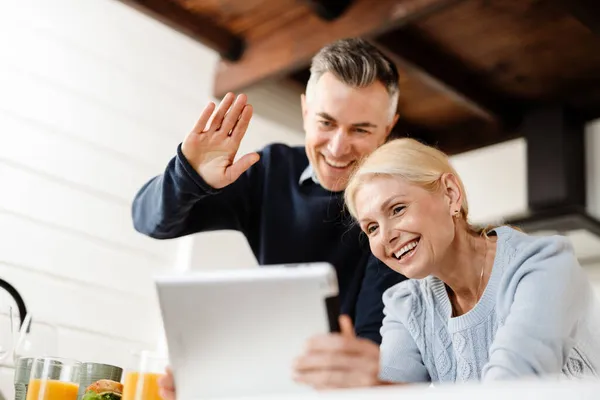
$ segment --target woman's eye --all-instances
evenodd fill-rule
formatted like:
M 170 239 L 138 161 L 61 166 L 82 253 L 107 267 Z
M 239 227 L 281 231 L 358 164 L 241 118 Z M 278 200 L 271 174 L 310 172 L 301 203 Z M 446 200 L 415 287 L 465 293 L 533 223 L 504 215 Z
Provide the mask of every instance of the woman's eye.
M 376 230 L 377 226 L 375 225 L 369 225 L 367 228 L 367 233 L 370 234 L 371 234 Z
M 395 215 L 403 211 L 405 207 L 403 206 L 395 206 L 393 210 L 393 214 Z

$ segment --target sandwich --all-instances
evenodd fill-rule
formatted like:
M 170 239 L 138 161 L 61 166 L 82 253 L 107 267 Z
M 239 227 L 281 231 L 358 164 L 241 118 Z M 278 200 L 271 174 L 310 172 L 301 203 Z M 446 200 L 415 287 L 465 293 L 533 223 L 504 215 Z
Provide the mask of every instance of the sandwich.
M 86 391 L 82 399 L 83 400 L 121 400 L 123 391 L 123 385 L 118 382 L 110 380 L 100 380 L 87 387 Z

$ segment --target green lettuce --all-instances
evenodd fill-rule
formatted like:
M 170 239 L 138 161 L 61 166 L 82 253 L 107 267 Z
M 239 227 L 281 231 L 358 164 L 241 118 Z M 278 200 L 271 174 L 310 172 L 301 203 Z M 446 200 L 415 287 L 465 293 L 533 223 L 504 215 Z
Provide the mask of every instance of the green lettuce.
M 118 394 L 114 393 L 105 393 L 99 394 L 93 391 L 89 391 L 83 396 L 82 400 L 121 400 L 122 396 Z

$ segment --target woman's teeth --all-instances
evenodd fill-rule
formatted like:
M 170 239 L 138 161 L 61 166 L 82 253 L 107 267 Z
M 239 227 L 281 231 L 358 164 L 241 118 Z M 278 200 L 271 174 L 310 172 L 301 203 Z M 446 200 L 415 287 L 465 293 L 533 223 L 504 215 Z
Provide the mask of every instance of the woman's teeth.
M 402 247 L 401 249 L 394 253 L 394 256 L 398 259 L 400 259 L 407 254 L 412 250 L 418 245 L 418 240 L 415 240 L 411 242 Z

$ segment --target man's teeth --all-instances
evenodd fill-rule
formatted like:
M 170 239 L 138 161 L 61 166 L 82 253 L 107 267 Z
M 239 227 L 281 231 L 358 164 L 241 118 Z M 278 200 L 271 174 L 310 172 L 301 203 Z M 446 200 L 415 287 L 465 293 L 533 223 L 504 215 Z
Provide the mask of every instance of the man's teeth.
M 325 159 L 326 163 L 330 165 L 331 166 L 338 168 L 344 168 L 350 165 L 352 163 L 350 162 L 343 163 L 339 162 L 336 162 L 329 159 Z
M 395 257 L 399 259 L 408 252 L 415 248 L 417 246 L 418 242 L 418 240 L 414 240 L 403 247 L 398 251 L 394 253 Z

